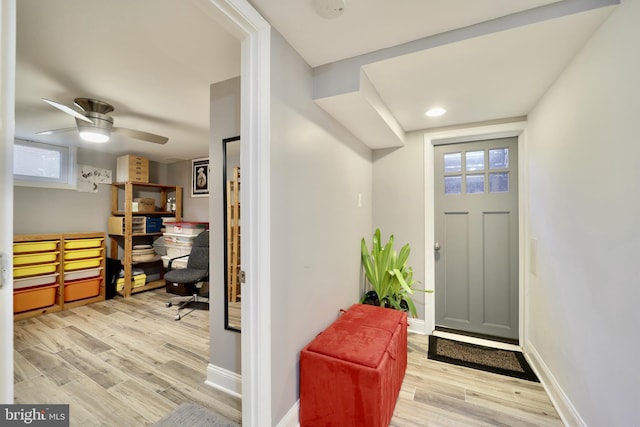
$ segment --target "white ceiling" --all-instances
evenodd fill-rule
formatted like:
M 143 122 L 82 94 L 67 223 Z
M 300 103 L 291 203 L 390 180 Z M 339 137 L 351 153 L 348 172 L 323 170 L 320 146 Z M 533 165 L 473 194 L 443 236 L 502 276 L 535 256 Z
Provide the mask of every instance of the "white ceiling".
M 606 19 L 615 0 L 393 0 L 347 0 L 343 16 L 333 20 L 321 19 L 314 11 L 313 0 L 252 0 L 252 4 L 327 82 L 318 81 L 317 103 L 373 148 L 400 145 L 407 131 L 525 116 L 598 26 Z M 218 25 L 207 0 L 58 0 L 54 1 L 20 0 L 18 4 L 18 31 L 16 85 L 16 136 L 31 140 L 82 145 L 75 132 L 42 136 L 35 132 L 74 126 L 74 119 L 39 100 L 42 96 L 71 106 L 75 97 L 93 97 L 113 104 L 115 125 L 168 136 L 168 144 L 159 145 L 113 135 L 111 142 L 98 147 L 113 154 L 142 154 L 161 162 L 207 156 L 209 120 L 209 85 L 240 75 L 240 43 Z M 449 113 L 435 120 L 424 117 L 425 108 L 437 104 L 444 106 Z M 338 89 L 331 82 L 352 82 Z

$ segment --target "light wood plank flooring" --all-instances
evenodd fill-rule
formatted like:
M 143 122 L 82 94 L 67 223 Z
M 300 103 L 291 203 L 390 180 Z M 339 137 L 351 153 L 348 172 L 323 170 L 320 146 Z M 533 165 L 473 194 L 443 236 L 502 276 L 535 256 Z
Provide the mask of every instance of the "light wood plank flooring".
M 15 403 L 70 403 L 71 427 L 149 426 L 183 402 L 193 402 L 212 409 L 238 422 L 241 417 L 241 401 L 204 384 L 209 356 L 209 330 L 208 311 L 198 309 L 176 322 L 173 317 L 175 310 L 163 306 L 169 296 L 163 289 L 133 295 L 130 299 L 120 298 L 15 322 Z M 501 376 L 427 360 L 427 336 L 409 334 L 409 365 L 390 426 L 562 426 L 559 418 L 540 384 Z
M 392 420 L 390 425 L 396 427 L 421 426 L 458 426 L 462 427 L 499 426 L 563 426 L 558 415 L 541 384 L 430 360 L 427 358 L 428 336 L 409 334 L 408 366 Z
M 175 308 L 166 308 L 165 303 L 171 295 L 163 289 L 136 294 L 128 299 L 119 298 L 15 322 L 14 357 L 15 402 L 27 404 L 38 403 L 70 403 L 71 426 L 85 427 L 92 426 L 149 426 L 184 402 L 192 402 L 212 409 L 237 422 L 241 417 L 241 404 L 239 400 L 204 384 L 209 357 L 209 311 L 196 310 L 186 315 L 179 321 L 174 320 Z

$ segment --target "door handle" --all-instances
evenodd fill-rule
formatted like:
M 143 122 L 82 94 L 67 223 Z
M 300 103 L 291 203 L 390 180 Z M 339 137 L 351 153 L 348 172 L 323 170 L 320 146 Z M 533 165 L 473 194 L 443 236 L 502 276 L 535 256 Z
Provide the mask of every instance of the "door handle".
M 440 249 L 440 246 L 438 242 L 435 242 L 434 246 L 434 250 L 437 251 L 441 250 Z

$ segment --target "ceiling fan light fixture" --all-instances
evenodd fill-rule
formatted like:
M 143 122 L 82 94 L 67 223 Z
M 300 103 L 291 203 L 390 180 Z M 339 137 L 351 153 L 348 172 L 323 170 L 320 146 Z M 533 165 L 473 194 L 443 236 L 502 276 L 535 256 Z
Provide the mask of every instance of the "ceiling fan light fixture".
M 86 112 L 86 116 L 90 118 L 94 123 L 89 123 L 76 119 L 76 122 L 80 137 L 85 141 L 95 143 L 106 143 L 110 137 L 113 124 L 113 119 L 109 116 L 105 114 L 94 112 Z
M 445 109 L 441 107 L 433 107 L 428 110 L 425 114 L 428 117 L 438 117 L 443 115 L 446 113 L 446 109 Z
M 84 130 L 79 132 L 79 136 L 85 141 L 95 143 L 105 143 L 109 140 L 110 136 L 106 130 L 97 128 L 90 130 Z

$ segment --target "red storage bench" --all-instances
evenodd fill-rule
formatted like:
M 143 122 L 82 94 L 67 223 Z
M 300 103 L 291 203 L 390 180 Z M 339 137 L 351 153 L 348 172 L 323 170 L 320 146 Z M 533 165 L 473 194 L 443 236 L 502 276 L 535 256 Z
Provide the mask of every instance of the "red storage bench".
M 320 426 L 346 426 L 387 427 L 391 419 L 407 366 L 407 316 L 405 312 L 363 304 L 355 304 L 303 349 L 300 358 L 300 423 L 301 427 Z

